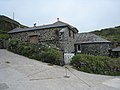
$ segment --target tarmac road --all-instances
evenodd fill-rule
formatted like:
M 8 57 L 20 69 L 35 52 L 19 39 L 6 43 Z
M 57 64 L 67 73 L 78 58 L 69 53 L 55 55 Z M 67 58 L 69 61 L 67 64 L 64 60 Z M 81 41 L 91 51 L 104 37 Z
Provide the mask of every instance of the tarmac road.
M 0 90 L 120 90 L 120 77 L 100 75 L 84 73 L 73 69 L 69 66 L 68 65 L 66 70 L 65 67 L 62 67 L 54 65 L 53 66 L 49 65 L 46 63 L 41 62 L 18 55 L 8 51 L 4 49 L 0 49 Z M 66 71 L 67 71 L 67 75 L 66 75 Z M 68 76 L 66 77 L 64 76 Z

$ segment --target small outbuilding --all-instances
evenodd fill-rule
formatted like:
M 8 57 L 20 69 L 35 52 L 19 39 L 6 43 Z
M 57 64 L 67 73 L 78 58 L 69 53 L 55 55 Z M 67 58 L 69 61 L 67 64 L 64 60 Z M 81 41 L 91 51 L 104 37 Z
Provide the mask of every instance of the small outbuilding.
M 93 55 L 108 56 L 109 56 L 109 50 L 111 47 L 111 42 L 105 39 L 101 38 L 101 37 L 91 33 L 81 33 L 77 35 L 79 36 L 78 37 L 75 44 L 75 49 L 76 53 L 80 53 Z
M 110 56 L 114 58 L 120 58 L 120 46 L 119 46 L 115 48 L 114 47 L 111 51 L 110 49 Z

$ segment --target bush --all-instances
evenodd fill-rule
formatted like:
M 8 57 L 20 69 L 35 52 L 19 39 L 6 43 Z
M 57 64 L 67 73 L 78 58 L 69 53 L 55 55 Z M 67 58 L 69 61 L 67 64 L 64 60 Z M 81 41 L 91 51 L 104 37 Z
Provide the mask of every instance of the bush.
M 17 53 L 18 45 L 20 41 L 16 39 L 17 40 L 13 40 L 9 41 L 8 46 L 8 50 L 13 52 Z
M 31 44 L 27 42 L 21 42 L 20 40 L 17 39 L 9 41 L 8 48 L 8 50 L 18 54 L 26 56 L 30 56 L 34 53 L 36 52 L 37 54 L 38 50 L 38 46 L 37 48 L 34 44 Z
M 59 65 L 61 61 L 63 58 L 62 52 L 59 51 L 55 49 L 50 49 L 52 48 L 48 49 L 46 52 L 42 52 L 40 56 L 41 60 L 42 61 L 53 64 Z
M 36 45 L 26 42 L 20 42 L 22 41 L 15 39 L 17 40 L 13 40 L 9 41 L 8 48 L 8 50 L 21 55 L 26 56 L 30 58 L 45 62 L 49 63 L 54 64 L 60 65 L 61 60 L 63 59 L 63 55 L 62 52 L 56 49 L 50 48 L 47 47 L 42 45 L 43 46 Z
M 120 75 L 120 59 L 114 59 L 109 57 L 101 56 L 95 56 L 82 54 L 78 54 L 72 58 L 71 65 L 73 65 L 77 70 L 84 71 L 90 73 L 100 74 L 109 75 Z

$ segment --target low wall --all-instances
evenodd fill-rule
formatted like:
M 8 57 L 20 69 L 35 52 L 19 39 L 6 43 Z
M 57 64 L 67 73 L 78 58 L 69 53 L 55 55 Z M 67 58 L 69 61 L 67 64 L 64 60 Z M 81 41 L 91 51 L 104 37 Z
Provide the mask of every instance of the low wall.
M 69 64 L 72 59 L 72 58 L 74 55 L 74 53 L 64 53 L 64 58 L 65 64 Z
M 0 39 L 0 49 L 4 49 L 8 47 L 7 46 L 8 40 L 2 39 Z

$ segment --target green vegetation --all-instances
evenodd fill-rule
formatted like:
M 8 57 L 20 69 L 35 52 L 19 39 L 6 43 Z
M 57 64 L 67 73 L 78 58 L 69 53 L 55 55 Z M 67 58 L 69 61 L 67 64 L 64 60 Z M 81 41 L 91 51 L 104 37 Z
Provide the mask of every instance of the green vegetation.
M 0 39 L 8 39 L 9 38 L 9 34 L 0 34 Z
M 60 65 L 61 62 L 63 58 L 63 56 L 62 52 L 56 49 L 50 48 L 46 47 L 48 46 L 42 46 L 44 45 L 41 46 L 33 44 L 26 42 L 20 42 L 22 41 L 15 39 L 17 40 L 13 40 L 9 41 L 8 48 L 8 50 L 21 55 L 26 56 L 30 58 L 35 59 L 39 61 L 43 61 L 44 62 L 53 64 Z
M 19 27 L 23 28 L 27 26 L 22 25 L 18 22 L 8 17 L 1 15 L 0 16 L 0 34 L 2 32 L 6 33 L 11 30 L 15 28 L 21 26 Z
M 107 75 L 120 75 L 120 58 L 116 59 L 117 58 L 113 58 L 102 56 L 95 56 L 83 54 L 78 54 L 72 58 L 71 65 L 73 66 L 78 70 L 90 73 L 100 74 Z
M 120 26 L 112 28 L 103 29 L 99 31 L 94 31 L 91 33 L 93 33 L 102 37 L 108 40 L 115 42 L 120 42 Z
M 5 16 L 1 15 L 0 16 L 0 39 L 8 39 L 9 38 L 9 34 L 7 34 L 7 32 L 15 28 L 21 26 L 19 27 L 23 28 L 27 26 L 22 25 L 18 22 Z

